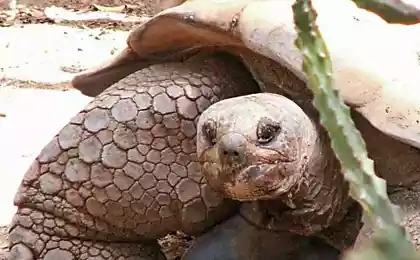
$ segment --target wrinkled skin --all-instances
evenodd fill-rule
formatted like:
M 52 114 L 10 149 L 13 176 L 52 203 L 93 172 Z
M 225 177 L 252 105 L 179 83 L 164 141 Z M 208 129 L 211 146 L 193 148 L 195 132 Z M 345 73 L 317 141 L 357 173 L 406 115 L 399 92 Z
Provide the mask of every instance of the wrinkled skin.
M 329 150 L 322 148 L 329 144 L 324 132 L 310 123 L 318 120 L 316 115 L 310 113 L 311 109 L 302 110 L 290 100 L 280 95 L 261 93 L 221 101 L 209 107 L 201 116 L 198 125 L 198 155 L 205 176 L 210 180 L 209 184 L 228 197 L 244 201 L 254 201 L 256 209 L 250 212 L 267 212 L 269 219 L 256 219 L 253 214 L 243 213 L 247 217 L 251 216 L 253 222 L 259 223 L 271 229 L 284 229 L 301 234 L 308 235 L 315 231 L 321 231 L 313 234 L 342 250 L 351 246 L 354 241 L 357 248 L 372 237 L 372 227 L 369 222 L 362 228 L 356 241 L 355 236 L 360 228 L 360 207 L 351 206 L 342 220 L 338 223 L 331 220 L 338 220 L 344 216 L 336 213 L 347 209 L 348 203 L 334 204 L 344 201 L 336 198 L 347 198 L 346 184 L 333 176 L 342 176 L 337 166 L 330 168 L 326 167 L 334 156 Z M 375 168 L 378 175 L 387 177 L 389 188 L 389 196 L 392 202 L 402 210 L 403 223 L 415 247 L 420 248 L 419 227 L 420 207 L 418 201 L 420 188 L 415 179 L 419 166 L 420 154 L 416 148 L 409 146 L 387 136 L 371 126 L 363 117 L 353 111 L 352 115 L 356 125 L 366 140 L 369 156 L 375 160 Z M 391 176 L 392 170 L 404 175 L 405 179 L 395 174 Z M 341 245 L 336 243 L 342 238 L 347 242 Z M 310 151 L 318 147 L 315 153 Z M 407 160 L 405 164 L 400 163 Z
M 197 152 L 204 174 L 213 188 L 230 198 L 242 201 L 270 201 L 258 203 L 263 205 L 275 215 L 282 215 L 276 223 L 271 223 L 272 228 L 287 230 L 303 235 L 311 235 L 342 220 L 352 202 L 348 195 L 348 186 L 339 171 L 340 166 L 332 152 L 325 132 L 294 102 L 280 95 L 265 93 L 261 93 L 223 100 L 209 107 L 201 116 L 198 123 Z

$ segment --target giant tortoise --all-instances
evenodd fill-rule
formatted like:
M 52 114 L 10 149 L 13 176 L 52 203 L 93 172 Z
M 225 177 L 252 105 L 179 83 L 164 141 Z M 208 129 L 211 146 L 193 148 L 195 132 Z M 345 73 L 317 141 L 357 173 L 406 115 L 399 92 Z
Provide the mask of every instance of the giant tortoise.
M 348 195 L 348 186 L 339 171 L 340 167 L 329 146 L 328 139 L 311 104 L 312 94 L 305 86 L 306 78 L 301 69 L 302 57 L 293 42 L 296 36 L 293 23 L 292 0 L 234 0 L 226 1 L 192 0 L 161 12 L 131 32 L 125 50 L 104 66 L 90 70 L 74 78 L 73 85 L 83 93 L 96 97 L 79 113 L 45 146 L 24 176 L 14 201 L 18 209 L 12 222 L 9 234 L 9 259 L 165 259 L 155 240 L 175 230 L 200 237 L 183 259 L 315 259 L 338 259 L 338 253 L 352 246 L 360 229 L 360 207 Z M 388 181 L 389 186 L 408 191 L 418 180 L 420 137 L 420 105 L 415 83 L 420 82 L 414 72 L 418 70 L 416 50 L 412 46 L 400 47 L 406 42 L 403 37 L 391 38 L 387 25 L 378 21 L 372 26 L 349 15 L 334 16 L 338 9 L 330 8 L 334 1 L 314 1 L 320 14 L 318 22 L 332 54 L 335 84 L 352 110 L 356 124 L 366 140 L 370 157 L 374 159 L 376 172 Z M 399 201 L 408 214 L 415 214 L 405 204 L 409 199 Z M 382 54 L 395 61 L 387 63 L 379 60 Z M 407 225 L 415 231 L 418 226 Z

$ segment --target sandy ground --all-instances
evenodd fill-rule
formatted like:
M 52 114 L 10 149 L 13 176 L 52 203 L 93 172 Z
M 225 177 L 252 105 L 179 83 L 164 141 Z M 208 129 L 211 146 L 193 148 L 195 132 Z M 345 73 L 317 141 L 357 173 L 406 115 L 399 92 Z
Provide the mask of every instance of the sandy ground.
M 57 91 L 37 89 L 22 89 L 14 87 L 4 87 L 0 89 L 0 111 L 5 111 L 7 117 L 1 120 L 0 131 L 1 162 L 0 167 L 0 189 L 2 193 L 0 200 L 1 207 L 0 224 L 8 224 L 15 209 L 12 204 L 14 194 L 23 175 L 34 158 L 50 139 L 67 123 L 69 119 L 79 111 L 90 99 L 73 90 L 69 91 Z
M 0 212 L 0 225 L 9 222 L 11 214 L 14 210 L 12 206 L 12 198 L 21 177 L 30 163 L 52 136 L 75 114 L 89 102 L 90 98 L 82 95 L 77 91 L 69 89 L 68 81 L 75 75 L 74 71 L 78 71 L 98 65 L 108 59 L 119 50 L 124 47 L 125 39 L 127 32 L 116 32 L 98 29 L 79 29 L 56 25 L 29 24 L 29 25 L 0 28 L 0 78 L 2 82 L 0 86 L 0 113 L 5 114 L 0 120 L 0 151 L 1 155 L 0 168 L 0 189 L 4 195 L 0 197 L 2 208 Z
M 44 87 L 48 84 L 56 84 L 69 81 L 76 73 L 84 69 L 96 66 L 105 61 L 125 46 L 125 42 L 128 32 L 120 31 L 115 31 L 97 28 L 93 29 L 82 29 L 63 26 L 59 25 L 37 24 L 30 24 L 26 25 L 0 28 L 0 78 L 17 79 L 23 81 L 31 81 L 44 84 L 38 84 L 34 87 Z

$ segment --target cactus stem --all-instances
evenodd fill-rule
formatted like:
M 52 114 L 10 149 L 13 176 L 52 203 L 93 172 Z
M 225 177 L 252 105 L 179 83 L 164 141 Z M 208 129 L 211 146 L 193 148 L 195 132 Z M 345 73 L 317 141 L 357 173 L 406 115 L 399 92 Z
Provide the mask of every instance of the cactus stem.
M 297 0 L 293 6 L 295 25 L 298 35 L 295 44 L 302 52 L 304 57 L 303 68 L 308 77 L 308 86 L 314 94 L 314 105 L 320 113 L 320 121 L 329 134 L 333 151 L 341 163 L 343 173 L 350 186 L 350 195 L 362 205 L 364 212 L 371 220 L 375 229 L 386 237 L 392 236 L 392 242 L 390 247 L 397 256 L 405 256 L 414 250 L 406 235 L 404 228 L 401 226 L 398 212 L 389 199 L 387 193 L 386 181 L 375 175 L 373 161 L 368 156 L 365 143 L 351 118 L 350 109 L 346 106 L 337 90 L 333 87 L 332 72 L 332 64 L 330 60 L 330 56 L 322 36 L 316 24 L 317 14 L 312 5 L 311 0 Z

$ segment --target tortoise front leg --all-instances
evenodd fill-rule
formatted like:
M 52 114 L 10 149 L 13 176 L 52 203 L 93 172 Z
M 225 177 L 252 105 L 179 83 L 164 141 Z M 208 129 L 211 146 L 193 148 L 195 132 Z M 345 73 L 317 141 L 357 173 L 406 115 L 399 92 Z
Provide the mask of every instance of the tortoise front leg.
M 211 104 L 224 98 L 258 91 L 258 87 L 244 68 L 229 56 L 215 56 L 199 60 L 155 65 L 138 71 L 123 79 L 101 93 L 79 113 L 44 147 L 23 178 L 15 199 L 15 204 L 18 208 L 10 229 L 9 244 L 11 260 L 100 260 L 158 260 L 165 259 L 155 240 L 173 231 L 182 231 L 190 235 L 200 234 L 236 212 L 236 204 L 223 199 L 210 189 L 206 183 L 197 161 L 195 141 L 197 120 L 201 112 Z

